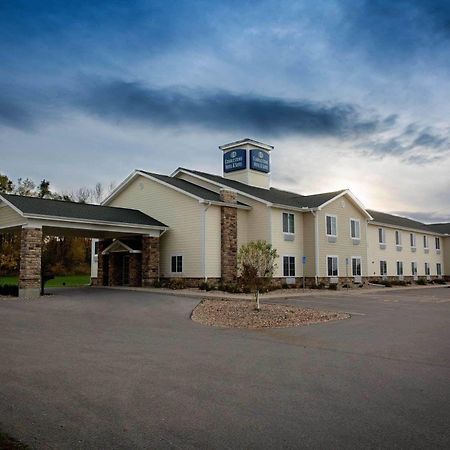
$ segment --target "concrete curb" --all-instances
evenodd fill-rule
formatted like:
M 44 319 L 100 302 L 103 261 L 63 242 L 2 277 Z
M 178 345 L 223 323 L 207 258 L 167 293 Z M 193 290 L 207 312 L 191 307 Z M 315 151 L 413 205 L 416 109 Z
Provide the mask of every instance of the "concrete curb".
M 261 300 L 275 300 L 292 299 L 302 297 L 318 297 L 331 295 L 336 296 L 347 296 L 365 294 L 372 294 L 378 292 L 389 292 L 413 290 L 422 290 L 440 288 L 448 288 L 450 285 L 435 285 L 431 286 L 396 287 L 388 288 L 384 287 L 376 288 L 356 288 L 348 290 L 343 289 L 336 291 L 326 289 L 320 290 L 307 290 L 303 292 L 270 293 L 261 295 Z M 251 294 L 230 294 L 222 292 L 178 290 L 159 288 L 120 287 L 122 286 L 108 287 L 96 286 L 93 288 L 102 289 L 108 289 L 130 291 L 182 297 L 201 299 L 223 299 L 223 298 L 235 300 L 250 300 L 255 297 Z

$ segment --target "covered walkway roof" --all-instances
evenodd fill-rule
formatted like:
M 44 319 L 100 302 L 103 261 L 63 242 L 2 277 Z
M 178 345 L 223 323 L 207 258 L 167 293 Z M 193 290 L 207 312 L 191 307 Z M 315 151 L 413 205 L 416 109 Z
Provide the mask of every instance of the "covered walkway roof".
M 87 204 L 6 194 L 1 193 L 0 198 L 0 231 L 23 227 L 42 227 L 47 235 L 72 235 L 103 238 L 142 234 L 158 236 L 162 231 L 166 230 L 168 226 L 136 209 L 122 208 Z

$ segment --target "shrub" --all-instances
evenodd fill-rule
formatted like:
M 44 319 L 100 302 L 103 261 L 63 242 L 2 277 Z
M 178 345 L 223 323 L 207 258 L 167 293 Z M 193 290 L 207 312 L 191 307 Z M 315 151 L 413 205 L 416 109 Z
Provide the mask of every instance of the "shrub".
M 216 288 L 215 287 L 213 284 L 212 284 L 206 281 L 202 281 L 199 286 L 200 291 L 201 290 L 210 291 Z
M 174 290 L 187 288 L 186 287 L 186 284 L 184 279 L 180 278 L 177 278 L 170 280 L 168 286 L 169 288 Z
M 416 280 L 416 284 L 419 285 L 427 285 L 427 280 L 424 278 L 418 278 L 420 279 Z
M 19 293 L 19 289 L 17 285 L 10 285 L 6 284 L 4 285 L 0 285 L 0 295 L 5 296 L 13 296 L 17 297 Z
M 330 283 L 328 289 L 333 290 L 337 290 L 338 288 L 338 284 L 336 283 Z
M 446 284 L 446 281 L 443 279 L 437 279 L 433 280 L 434 285 L 435 284 L 444 285 Z
M 384 285 L 386 287 L 392 287 L 392 282 L 388 280 L 383 280 L 378 284 Z
M 161 288 L 162 286 L 162 282 L 159 280 L 155 280 L 152 285 L 152 287 L 157 288 Z
M 323 282 L 318 282 L 320 283 L 314 284 L 310 287 L 313 289 L 317 289 L 322 290 L 320 289 L 325 289 L 326 286 L 325 285 Z

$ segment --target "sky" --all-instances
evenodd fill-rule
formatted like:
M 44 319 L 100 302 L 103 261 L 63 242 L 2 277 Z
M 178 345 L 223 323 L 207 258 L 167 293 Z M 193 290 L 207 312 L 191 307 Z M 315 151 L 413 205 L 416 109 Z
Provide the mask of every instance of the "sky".
M 400 214 L 430 222 L 450 220 L 450 3 L 446 0 L 278 0 L 98 1 L 9 0 L 0 3 L 0 172 L 14 178 L 50 179 L 53 189 L 66 192 L 97 183 L 120 183 L 134 168 L 169 174 L 180 166 L 221 174 L 220 145 L 247 137 L 273 145 L 272 160 L 272 186 L 307 194 L 350 188 L 366 207 Z

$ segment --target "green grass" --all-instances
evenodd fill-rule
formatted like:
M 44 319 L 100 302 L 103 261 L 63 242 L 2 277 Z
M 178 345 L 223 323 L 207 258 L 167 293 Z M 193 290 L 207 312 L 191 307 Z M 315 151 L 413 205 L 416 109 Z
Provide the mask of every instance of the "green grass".
M 86 285 L 90 284 L 90 275 L 70 275 L 68 276 L 57 276 L 53 279 L 48 281 L 45 286 L 48 287 L 64 287 L 62 286 L 70 287 L 74 287 Z M 0 285 L 8 284 L 13 285 L 18 285 L 18 277 L 11 276 L 9 277 L 0 277 Z

